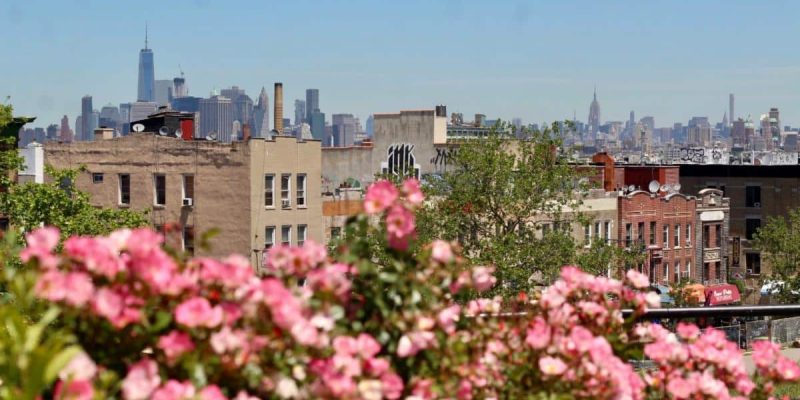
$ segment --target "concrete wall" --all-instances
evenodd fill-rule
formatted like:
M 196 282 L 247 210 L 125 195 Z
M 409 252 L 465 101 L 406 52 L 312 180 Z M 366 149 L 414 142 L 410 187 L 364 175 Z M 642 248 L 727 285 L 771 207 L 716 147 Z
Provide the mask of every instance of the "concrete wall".
M 401 147 L 408 151 L 413 156 L 415 167 L 419 169 L 420 176 L 435 172 L 433 161 L 436 159 L 436 149 L 434 145 L 437 141 L 442 142 L 442 129 L 444 129 L 444 137 L 446 137 L 446 117 L 435 117 L 435 110 L 425 110 L 403 111 L 399 113 L 374 114 L 374 126 L 372 167 L 373 171 L 378 172 L 387 167 L 390 150 L 394 151 Z
M 57 168 L 77 168 L 84 164 L 88 170 L 78 176 L 76 184 L 79 190 L 89 193 L 92 204 L 112 208 L 129 208 L 137 210 L 151 210 L 149 217 L 153 225 L 177 224 L 181 226 L 189 225 L 194 227 L 195 237 L 213 228 L 219 229 L 220 233 L 213 241 L 213 248 L 207 253 L 196 247 L 196 254 L 218 256 L 234 253 L 249 254 L 249 233 L 250 205 L 247 200 L 249 193 L 249 156 L 243 143 L 232 145 L 203 141 L 187 142 L 176 138 L 147 134 L 133 134 L 128 136 L 106 140 L 65 144 L 49 142 L 45 146 L 45 162 Z M 154 174 L 164 174 L 166 178 L 166 205 L 155 206 Z M 194 175 L 194 206 L 183 207 L 183 176 L 187 174 Z M 119 194 L 119 174 L 130 174 L 130 205 L 121 205 Z M 180 248 L 182 244 L 179 232 L 167 243 Z M 102 182 L 93 183 L 93 174 L 103 174 Z
M 321 244 L 325 242 L 322 220 L 322 202 L 320 178 L 321 174 L 321 143 L 315 140 L 299 141 L 295 137 L 277 136 L 271 140 L 257 139 L 250 140 L 250 207 L 253 211 L 250 217 L 250 247 L 248 252 L 254 264 L 260 264 L 263 260 L 261 252 L 264 248 L 266 227 L 275 226 L 275 243 L 281 243 L 281 226 L 291 226 L 291 245 L 298 245 L 298 226 L 303 225 L 307 227 L 307 238 Z M 275 175 L 274 207 L 265 207 L 265 174 Z M 281 184 L 280 179 L 282 174 L 291 174 L 290 205 L 284 208 L 281 202 Z M 306 174 L 305 206 L 298 205 L 297 196 L 297 174 Z
M 373 169 L 373 148 L 370 146 L 340 147 L 328 147 L 322 148 L 322 189 L 323 193 L 331 193 L 349 178 L 357 180 L 365 187 L 374 180 L 375 175 L 378 171 Z

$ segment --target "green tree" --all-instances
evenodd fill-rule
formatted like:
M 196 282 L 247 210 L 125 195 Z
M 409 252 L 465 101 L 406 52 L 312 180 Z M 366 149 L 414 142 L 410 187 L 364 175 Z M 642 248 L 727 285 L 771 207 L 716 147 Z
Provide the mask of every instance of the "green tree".
M 558 135 L 559 123 L 540 131 L 524 131 L 525 140 L 518 140 L 507 133 L 507 125 L 498 124 L 488 137 L 462 141 L 452 160 L 453 167 L 439 179 L 426 181 L 426 189 L 431 200 L 418 215 L 420 243 L 436 238 L 457 241 L 464 249 L 464 254 L 476 263 L 490 263 L 496 266 L 499 283 L 497 293 L 509 297 L 538 283 L 548 283 L 554 278 L 562 265 L 584 262 L 583 268 L 594 273 L 602 273 L 623 254 L 611 249 L 612 245 L 600 243 L 587 249 L 591 255 L 579 257 L 578 246 L 567 231 L 556 229 L 544 233 L 544 224 L 566 226 L 575 221 L 581 221 L 582 216 L 576 212 L 588 187 L 582 175 L 557 151 L 562 143 Z
M 754 238 L 754 247 L 760 250 L 765 261 L 771 268 L 771 273 L 767 275 L 767 280 L 779 281 L 784 283 L 776 288 L 779 301 L 789 303 L 797 303 L 800 299 L 800 276 L 798 276 L 798 266 L 800 266 L 800 209 L 796 209 L 789 212 L 788 218 L 782 216 L 776 217 L 768 217 L 766 225 L 759 229 Z

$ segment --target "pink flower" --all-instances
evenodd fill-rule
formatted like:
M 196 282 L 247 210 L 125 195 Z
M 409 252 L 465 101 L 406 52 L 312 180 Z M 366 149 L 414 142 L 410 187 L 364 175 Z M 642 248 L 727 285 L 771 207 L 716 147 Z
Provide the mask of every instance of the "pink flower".
M 626 278 L 631 284 L 634 288 L 641 289 L 647 288 L 649 285 L 649 280 L 647 276 L 635 270 L 629 270 L 626 274 Z
M 432 253 L 431 256 L 433 260 L 443 264 L 451 263 L 455 259 L 450 243 L 442 240 L 435 240 L 430 244 Z
M 779 354 L 780 347 L 779 345 L 766 340 L 760 340 L 753 343 L 752 347 L 753 349 L 752 358 L 756 367 L 763 368 L 769 366 L 774 363 Z
M 66 275 L 64 283 L 65 287 L 65 301 L 66 303 L 76 307 L 81 307 L 87 303 L 91 298 L 94 292 L 94 286 L 91 279 L 87 274 L 80 272 L 71 272 Z
M 239 391 L 236 397 L 232 400 L 261 400 L 257 398 L 257 397 L 249 395 L 247 392 L 243 391 Z
M 195 394 L 195 387 L 189 382 L 179 382 L 175 380 L 170 380 L 164 385 L 156 390 L 153 394 L 151 400 L 190 400 L 194 398 Z
M 123 397 L 127 400 L 142 400 L 149 399 L 151 394 L 159 385 L 161 381 L 158 372 L 158 366 L 154 361 L 147 359 L 143 359 L 130 367 L 128 373 L 122 383 L 122 387 Z
M 73 380 L 91 380 L 95 375 L 97 371 L 97 366 L 86 353 L 80 352 L 79 354 L 72 358 L 69 362 L 58 374 L 59 378 L 64 381 Z
M 407 357 L 415 353 L 413 345 L 408 335 L 403 335 L 400 339 L 398 343 L 396 352 L 398 356 L 402 358 Z
M 223 354 L 228 352 L 232 352 L 241 348 L 244 346 L 246 339 L 246 335 L 244 332 L 231 330 L 229 326 L 225 326 L 219 331 L 211 335 L 210 342 L 212 349 L 218 354 Z
M 456 328 L 456 323 L 459 321 L 461 308 L 459 305 L 453 305 L 443 309 L 439 312 L 437 316 L 437 320 L 439 324 L 446 333 L 451 334 L 455 332 Z
M 682 322 L 680 322 L 677 326 L 676 330 L 678 335 L 683 339 L 688 340 L 692 340 L 697 338 L 700 334 L 700 330 L 696 325 Z
M 472 391 L 472 383 L 468 380 L 464 379 L 460 381 L 456 395 L 458 400 L 470 400 L 473 398 Z
M 420 183 L 417 179 L 409 178 L 404 181 L 402 185 L 402 190 L 408 202 L 411 206 L 417 207 L 421 205 L 424 200 L 424 196 L 420 188 Z
M 93 400 L 94 392 L 91 382 L 87 380 L 72 380 L 65 383 L 64 381 L 59 381 L 56 386 L 54 392 L 54 399 L 59 400 Z
M 390 205 L 396 201 L 399 195 L 397 188 L 390 182 L 386 180 L 380 180 L 371 185 L 367 190 L 364 203 L 364 209 L 367 214 L 372 215 L 380 213 L 387 209 Z
M 229 257 L 221 262 L 210 258 L 203 258 L 195 260 L 200 266 L 200 279 L 207 284 L 212 282 L 221 284 L 226 287 L 231 288 L 235 288 L 244 284 L 254 275 L 253 270 L 246 258 L 238 255 L 234 255 Z
M 210 385 L 202 389 L 199 393 L 199 399 L 202 400 L 227 400 L 227 399 L 222 392 L 218 386 L 214 385 Z
M 796 381 L 800 376 L 800 366 L 794 361 L 786 357 L 780 356 L 775 367 L 781 379 L 785 381 Z
M 497 279 L 492 274 L 495 269 L 491 267 L 479 266 L 473 268 L 472 273 L 473 284 L 475 289 L 479 292 L 485 291 L 491 288 L 496 283 Z
M 158 341 L 158 346 L 165 354 L 168 360 L 171 362 L 178 358 L 182 354 L 189 351 L 192 351 L 195 347 L 189 335 L 183 332 L 177 330 L 173 330 L 168 334 L 160 337 Z
M 119 256 L 118 250 L 113 242 L 109 238 L 101 237 L 88 237 L 74 236 L 67 239 L 64 243 L 64 253 L 71 259 L 82 263 L 89 272 L 112 279 L 125 267 Z
M 543 349 L 549 345 L 551 336 L 550 332 L 550 328 L 544 320 L 540 317 L 536 317 L 527 331 L 525 342 L 527 344 L 534 349 Z
M 307 282 L 310 287 L 316 291 L 333 292 L 339 299 L 346 299 L 349 295 L 352 284 L 348 274 L 351 270 L 350 266 L 346 264 L 336 263 L 317 268 L 310 271 L 307 276 Z
M 381 345 L 371 336 L 368 334 L 362 333 L 357 337 L 356 342 L 359 355 L 364 359 L 370 359 L 379 353 L 381 349 Z
M 399 250 L 406 250 L 408 239 L 413 236 L 415 229 L 415 218 L 413 213 L 401 205 L 397 204 L 391 207 L 386 217 L 386 228 L 390 246 Z
M 548 375 L 561 375 L 567 369 L 567 365 L 559 358 L 547 356 L 539 359 L 538 365 L 543 374 Z
M 401 397 L 404 385 L 402 380 L 397 374 L 393 373 L 386 373 L 381 376 L 381 384 L 384 397 L 390 400 L 394 400 Z
M 62 301 L 66 295 L 66 275 L 60 271 L 56 270 L 47 270 L 39 276 L 34 289 L 38 297 L 54 302 Z
M 389 364 L 386 359 L 378 358 L 373 358 L 365 361 L 365 371 L 372 376 L 380 376 L 389 370 Z
M 691 394 L 695 389 L 690 381 L 678 377 L 676 378 L 672 378 L 667 385 L 667 392 L 672 395 L 676 399 L 685 399 L 689 398 Z
M 175 319 L 178 323 L 191 328 L 201 326 L 212 328 L 217 326 L 223 321 L 223 312 L 221 307 L 212 307 L 207 299 L 200 297 L 195 297 L 185 301 L 176 307 L 175 312 Z
M 39 265 L 44 269 L 54 269 L 58 264 L 58 258 L 51 253 L 57 245 L 60 237 L 59 230 L 53 227 L 45 227 L 33 231 L 26 235 L 27 247 L 20 252 L 20 259 L 24 262 L 28 262 L 34 258 L 38 259 Z

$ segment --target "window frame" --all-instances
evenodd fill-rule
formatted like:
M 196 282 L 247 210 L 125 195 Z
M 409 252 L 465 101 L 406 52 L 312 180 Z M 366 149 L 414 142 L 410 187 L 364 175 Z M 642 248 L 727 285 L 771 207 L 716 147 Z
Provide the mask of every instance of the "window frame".
M 275 173 L 264 174 L 264 204 L 265 208 L 274 209 L 275 207 Z M 268 203 L 268 197 L 270 201 Z
M 625 244 L 626 248 L 630 248 L 632 243 L 632 223 L 626 223 L 625 228 Z
M 292 189 L 291 180 L 291 173 L 281 173 L 280 190 L 281 208 L 291 208 L 291 202 L 292 194 L 291 187 Z M 284 188 L 284 182 L 288 183 L 287 184 L 286 188 Z
M 584 247 L 590 247 L 591 243 L 591 228 L 592 230 L 591 224 L 588 224 L 584 225 Z
M 276 233 L 276 225 L 265 226 L 264 234 L 265 232 L 264 241 L 264 251 L 267 251 L 275 245 Z
M 645 234 L 644 230 L 645 228 L 645 223 L 643 222 L 638 222 L 637 227 L 637 241 L 642 245 L 644 244 Z
M 686 226 L 686 233 L 685 237 L 686 237 L 685 242 L 687 247 L 691 247 L 692 245 L 692 225 L 693 224 L 689 223 Z
M 185 252 L 193 256 L 195 252 L 194 237 L 195 239 L 194 225 L 184 225 L 182 229 L 182 234 L 181 238 L 182 242 L 182 247 Z M 187 247 L 187 242 L 190 244 Z
M 118 204 L 124 206 L 131 206 L 131 174 L 118 174 Z M 123 190 L 124 186 L 123 181 L 123 177 L 127 179 L 127 191 Z M 126 196 L 127 193 L 127 202 L 124 201 Z
M 605 221 L 604 224 L 605 233 L 605 237 L 606 243 L 610 243 L 612 238 L 612 226 L 611 221 Z
M 681 225 L 679 224 L 675 224 L 673 234 L 674 248 L 681 248 Z
M 296 174 L 296 204 L 298 208 L 307 208 L 307 175 L 304 173 Z
M 95 184 L 102 184 L 104 181 L 104 174 L 102 173 L 92 173 L 92 183 Z
M 745 206 L 748 208 L 761 208 L 761 185 L 745 185 Z
M 297 238 L 296 240 L 297 246 L 303 246 L 305 243 L 307 239 L 307 234 L 308 226 L 305 224 L 298 224 L 297 227 Z
M 191 199 L 194 206 L 194 199 L 195 185 L 194 174 L 182 174 L 182 199 Z M 187 187 L 190 185 L 187 185 L 187 181 L 191 181 L 191 195 L 187 197 Z
M 664 249 L 670 248 L 669 247 L 669 228 L 670 228 L 669 224 L 664 223 L 662 227 L 662 237 L 663 241 L 662 245 Z
M 153 173 L 153 186 L 154 192 L 153 205 L 156 207 L 166 207 L 166 175 L 162 173 Z M 159 202 L 159 193 L 158 184 L 159 178 L 163 178 L 163 202 Z
M 292 244 L 292 225 L 282 225 L 281 228 L 281 242 L 280 240 L 281 245 L 287 246 L 291 246 Z M 284 240 L 284 238 L 288 238 L 288 240 Z
M 753 240 L 755 235 L 761 227 L 761 218 L 749 218 L 745 217 L 745 236 L 747 240 Z M 756 222 L 751 231 L 751 226 L 750 221 Z
M 649 244 L 651 245 L 655 245 L 656 243 L 656 236 L 657 224 L 655 221 L 651 221 L 649 225 L 649 230 L 650 228 L 649 235 Z

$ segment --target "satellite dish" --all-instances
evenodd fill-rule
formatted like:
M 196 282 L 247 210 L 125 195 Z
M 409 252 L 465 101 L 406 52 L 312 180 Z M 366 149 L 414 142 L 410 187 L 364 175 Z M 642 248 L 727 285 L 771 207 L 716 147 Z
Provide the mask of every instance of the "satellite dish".
M 660 189 L 661 192 L 669 192 L 671 190 L 671 186 L 669 184 L 665 184 L 661 186 Z
M 145 126 L 142 124 L 137 123 L 132 126 L 133 131 L 138 132 L 142 132 L 145 130 Z
M 673 191 L 678 192 L 680 191 L 681 187 L 680 183 L 677 183 L 672 186 Z
M 629 187 L 628 185 L 628 191 L 631 192 L 632 192 L 636 189 L 634 185 L 630 185 Z
M 217 136 L 215 132 L 213 132 L 209 134 L 208 135 L 206 138 L 207 140 L 212 141 L 216 140 L 217 138 Z
M 178 138 L 182 137 L 182 130 L 183 129 L 179 128 L 174 132 L 175 137 L 179 137 Z
M 165 126 L 161 126 L 163 127 L 159 128 L 158 134 L 162 136 L 168 136 L 169 134 L 169 128 Z
M 659 190 L 660 186 L 659 182 L 657 180 L 653 180 L 649 183 L 648 188 L 651 193 L 655 193 Z

